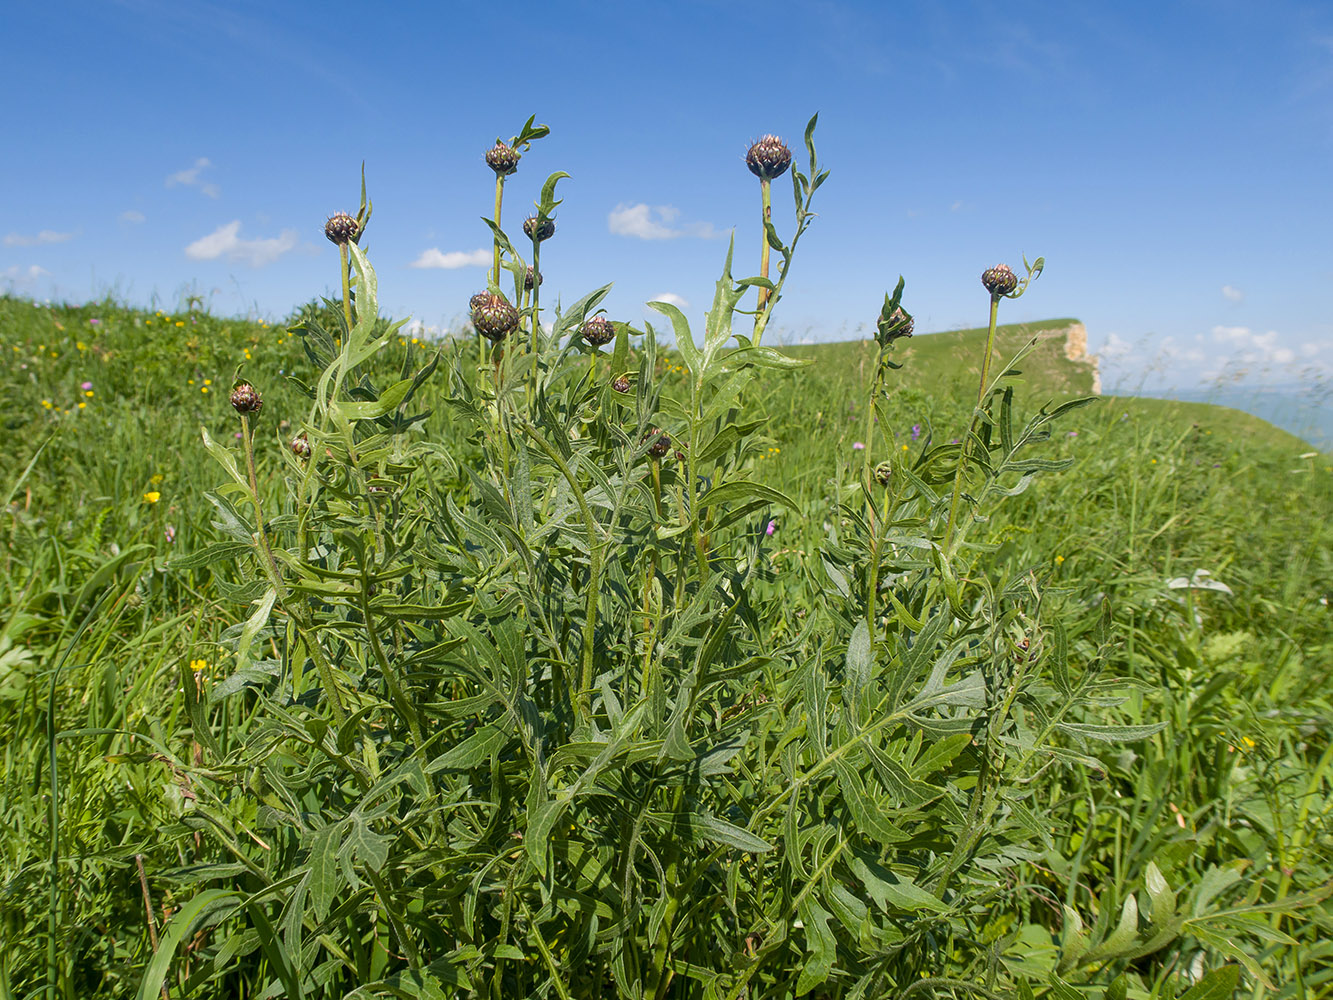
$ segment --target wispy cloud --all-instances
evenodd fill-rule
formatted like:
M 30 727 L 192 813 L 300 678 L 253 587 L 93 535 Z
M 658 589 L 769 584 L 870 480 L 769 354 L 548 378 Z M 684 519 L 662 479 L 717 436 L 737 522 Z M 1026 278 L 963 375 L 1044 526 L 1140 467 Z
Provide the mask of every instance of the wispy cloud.
M 277 238 L 246 240 L 239 238 L 241 222 L 236 220 L 217 228 L 214 232 L 191 243 L 185 249 L 186 256 L 195 260 L 212 260 L 224 257 L 245 262 L 250 266 L 258 268 L 271 263 L 297 246 L 298 234 L 296 230 L 285 228 Z
M 680 210 L 670 205 L 650 206 L 645 203 L 630 204 L 621 203 L 608 215 L 608 229 L 613 234 L 647 240 L 660 240 L 687 237 L 708 239 L 720 236 L 711 223 L 704 222 L 688 223 L 678 226 L 672 225 L 680 214 Z
M 146 221 L 146 217 L 142 212 L 131 209 L 125 211 L 120 214 L 119 218 L 121 222 L 133 224 L 141 224 Z
M 1253 332 L 1250 328 L 1241 326 L 1219 326 L 1212 327 L 1211 333 L 1213 340 L 1240 352 L 1240 360 L 1250 363 L 1259 362 L 1270 362 L 1280 364 L 1287 364 L 1295 360 L 1296 354 L 1291 348 L 1277 344 L 1279 334 L 1273 329 L 1260 334 Z
M 685 309 L 689 307 L 690 303 L 683 297 L 674 293 L 668 292 L 664 292 L 653 297 L 652 301 L 662 301 L 673 305 L 680 309 Z
M 25 268 L 15 265 L 8 268 L 3 272 L 5 278 L 18 284 L 28 284 L 43 276 L 49 276 L 50 272 L 36 264 Z
M 35 235 L 30 235 L 15 233 L 9 233 L 4 238 L 4 245 L 9 246 L 16 246 L 25 247 L 61 243 L 73 239 L 74 233 L 64 233 L 47 230 L 43 230 Z
M 1229 284 L 1222 285 L 1221 293 L 1225 299 L 1231 302 L 1236 303 L 1243 301 L 1244 297 L 1243 291 Z
M 167 177 L 165 183 L 167 187 L 181 186 L 196 187 L 206 196 L 215 199 L 220 198 L 220 189 L 216 184 L 202 180 L 200 176 L 203 171 L 211 166 L 211 161 L 207 158 L 198 158 L 192 167 L 172 174 Z
M 437 248 L 431 248 L 422 252 L 418 258 L 409 265 L 413 268 L 424 269 L 460 269 L 470 267 L 485 267 L 493 264 L 493 250 L 479 249 L 472 251 L 459 251 L 443 252 Z

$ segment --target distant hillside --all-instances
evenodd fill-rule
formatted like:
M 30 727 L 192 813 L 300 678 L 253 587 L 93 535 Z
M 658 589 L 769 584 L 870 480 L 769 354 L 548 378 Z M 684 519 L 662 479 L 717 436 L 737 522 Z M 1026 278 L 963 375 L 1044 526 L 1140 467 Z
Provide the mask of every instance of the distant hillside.
M 1019 398 L 1031 406 L 1081 395 L 1101 394 L 1096 358 L 1088 355 L 1086 329 L 1079 320 L 1065 317 L 1020 324 L 1006 324 L 997 328 L 996 363 L 1004 363 L 1035 336 L 1039 342 L 1018 366 L 1024 387 Z M 894 359 L 905 366 L 900 374 L 903 384 L 928 394 L 944 394 L 960 399 L 975 391 L 987 330 L 979 328 L 918 335 L 895 345 Z M 1312 450 L 1309 442 L 1252 414 L 1212 403 L 1121 396 L 1106 398 L 1105 408 L 1115 407 L 1125 414 L 1162 421 L 1184 433 L 1197 425 L 1200 429 L 1246 439 L 1257 446 L 1300 451 Z M 791 355 L 816 359 L 817 379 L 863 383 L 875 356 L 875 344 L 871 339 L 810 345 L 790 345 L 783 349 Z

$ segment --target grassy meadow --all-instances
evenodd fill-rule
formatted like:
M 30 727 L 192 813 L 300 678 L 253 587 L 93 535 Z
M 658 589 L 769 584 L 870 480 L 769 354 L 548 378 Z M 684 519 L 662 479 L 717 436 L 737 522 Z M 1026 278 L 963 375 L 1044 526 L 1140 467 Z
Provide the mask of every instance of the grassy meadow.
M 485 351 L 474 336 L 423 343 L 376 314 L 374 271 L 352 245 L 352 302 L 304 306 L 283 323 L 0 298 L 3 560 L 0 564 L 0 997 L 793 997 L 1304 998 L 1333 996 L 1333 618 L 1333 460 L 1257 419 L 1207 406 L 1087 396 L 1092 370 L 1048 337 L 1011 367 L 1006 359 L 1068 320 L 998 329 L 994 381 L 978 388 L 987 329 L 777 350 L 730 336 L 743 283 L 725 273 L 705 332 L 663 308 L 675 347 L 622 323 L 607 351 L 578 339 L 605 290 Z M 238 372 L 262 394 L 262 410 L 228 403 Z

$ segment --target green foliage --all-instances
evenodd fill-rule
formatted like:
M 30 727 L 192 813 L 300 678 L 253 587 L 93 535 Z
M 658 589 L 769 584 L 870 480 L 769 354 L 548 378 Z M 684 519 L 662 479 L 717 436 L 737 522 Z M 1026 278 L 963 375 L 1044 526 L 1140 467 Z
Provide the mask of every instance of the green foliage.
M 748 338 L 732 329 L 750 288 L 780 289 L 797 239 L 784 247 L 779 282 L 734 277 L 730 250 L 701 330 L 673 305 L 655 302 L 673 336 L 620 324 L 609 355 L 576 336 L 609 288 L 551 312 L 520 292 L 525 263 L 493 225 L 524 310 L 521 330 L 485 355 L 470 338 L 420 345 L 378 314 L 376 275 L 363 245 L 346 247 L 348 299 L 310 304 L 282 331 L 199 315 L 150 317 L 105 302 L 74 310 L 0 298 L 0 349 L 25 361 L 5 374 L 4 420 L 19 446 L 0 457 L 8 499 L 0 640 L 0 715 L 9 733 L 0 778 L 0 996 L 262 995 L 300 997 L 995 997 L 1214 998 L 1257 987 L 1295 998 L 1329 991 L 1329 676 L 1333 479 L 1325 467 L 1199 429 L 1068 398 L 1058 382 L 1026 409 L 1016 386 L 1035 353 L 1017 337 L 982 386 L 955 386 L 895 332 L 900 282 L 860 366 L 806 361 L 758 342 L 776 293 Z M 237 364 L 265 396 L 260 415 L 238 419 L 223 399 Z M 821 182 L 810 123 L 807 172 L 793 170 L 799 237 Z M 554 215 L 556 173 L 545 184 L 539 215 Z

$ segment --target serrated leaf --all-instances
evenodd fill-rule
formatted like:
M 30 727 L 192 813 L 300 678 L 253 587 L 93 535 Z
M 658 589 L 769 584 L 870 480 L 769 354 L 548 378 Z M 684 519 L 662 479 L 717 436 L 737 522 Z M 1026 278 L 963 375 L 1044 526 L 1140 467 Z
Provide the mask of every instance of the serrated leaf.
M 804 927 L 807 949 L 807 956 L 796 985 L 796 996 L 802 996 L 828 979 L 836 959 L 836 937 L 828 925 L 832 915 L 816 903 L 809 895 L 798 905 L 798 914 Z

